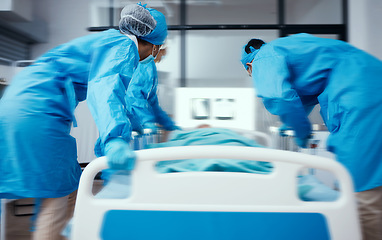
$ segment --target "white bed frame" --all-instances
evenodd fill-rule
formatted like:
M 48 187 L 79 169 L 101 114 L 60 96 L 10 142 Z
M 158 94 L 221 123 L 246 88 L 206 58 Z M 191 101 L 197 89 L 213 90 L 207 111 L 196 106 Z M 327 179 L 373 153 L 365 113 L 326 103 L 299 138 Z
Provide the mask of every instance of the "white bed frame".
M 94 239 L 164 239 L 169 240 L 186 239 L 265 239 L 260 234 L 267 232 L 267 239 L 315 239 L 314 236 L 285 235 L 281 238 L 276 234 L 290 234 L 289 221 L 280 222 L 282 218 L 276 216 L 269 222 L 259 220 L 265 225 L 260 227 L 258 218 L 251 226 L 251 216 L 242 224 L 249 224 L 254 237 L 231 237 L 234 225 L 216 227 L 216 222 L 211 224 L 209 237 L 205 233 L 197 234 L 203 222 L 212 219 L 219 221 L 217 213 L 262 213 L 288 213 L 319 217 L 323 217 L 323 224 L 327 229 L 327 239 L 342 240 L 354 240 L 361 239 L 358 217 L 351 178 L 343 166 L 331 159 L 301 153 L 261 148 L 230 146 L 187 146 L 181 147 L 160 148 L 136 151 L 137 155 L 136 167 L 132 174 L 132 186 L 131 196 L 126 199 L 95 199 L 92 193 L 92 185 L 94 177 L 99 171 L 108 167 L 106 158 L 102 157 L 91 162 L 85 169 L 81 177 L 73 221 L 72 240 Z M 193 172 L 160 174 L 155 171 L 154 166 L 157 161 L 197 158 L 208 158 L 252 160 L 274 162 L 275 170 L 270 174 L 235 173 L 227 172 Z M 341 193 L 338 200 L 331 202 L 304 202 L 297 197 L 297 174 L 303 168 L 317 168 L 333 172 L 340 183 Z M 110 215 L 117 213 L 126 214 L 131 213 L 143 214 L 142 218 L 131 219 L 127 217 L 112 224 L 106 225 Z M 311 228 L 317 229 L 309 219 L 292 223 L 295 233 Z M 166 219 L 156 218 L 157 212 L 184 213 L 186 218 L 180 219 L 172 217 Z M 192 222 L 187 214 L 193 212 L 200 213 L 200 220 Z M 229 230 L 225 237 L 214 238 L 216 233 L 221 233 Z M 114 237 L 106 237 L 105 232 L 115 232 Z M 248 226 L 243 229 L 238 228 L 237 232 L 248 231 Z M 156 216 L 152 218 L 144 215 L 151 212 Z M 210 214 L 205 221 L 203 213 Z M 223 222 L 232 218 L 223 218 Z M 241 220 L 240 216 L 232 219 Z M 150 235 L 153 230 L 155 238 Z

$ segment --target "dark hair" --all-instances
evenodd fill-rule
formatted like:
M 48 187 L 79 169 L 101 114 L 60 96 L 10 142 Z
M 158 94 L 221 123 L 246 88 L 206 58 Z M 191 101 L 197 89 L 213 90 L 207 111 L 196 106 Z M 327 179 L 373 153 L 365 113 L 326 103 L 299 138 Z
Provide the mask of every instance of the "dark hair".
M 245 47 L 245 52 L 249 54 L 250 53 L 251 53 L 250 47 L 252 46 L 253 48 L 258 49 L 264 44 L 266 43 L 263 40 L 259 39 L 251 39 L 247 44 Z

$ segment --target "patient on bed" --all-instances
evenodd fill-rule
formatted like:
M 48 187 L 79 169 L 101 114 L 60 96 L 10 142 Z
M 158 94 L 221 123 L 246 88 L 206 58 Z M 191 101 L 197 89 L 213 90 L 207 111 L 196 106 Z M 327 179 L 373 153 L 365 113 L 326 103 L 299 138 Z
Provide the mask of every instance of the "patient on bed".
M 264 147 L 253 140 L 242 136 L 232 130 L 220 128 L 212 128 L 208 125 L 200 125 L 197 129 L 185 131 L 181 130 L 172 131 L 167 142 L 148 145 L 147 148 L 156 148 L 180 146 L 205 145 L 250 146 L 248 147 Z M 194 171 L 211 171 L 234 172 L 241 172 L 259 174 L 269 174 L 273 169 L 272 163 L 246 160 L 220 159 L 188 159 L 184 160 L 162 161 L 157 163 L 156 168 L 158 172 L 163 173 L 183 172 Z M 94 197 L 102 199 L 120 199 L 129 197 L 131 190 L 131 176 L 129 171 L 120 170 L 118 171 L 111 171 L 109 170 L 102 173 L 102 177 L 106 183 L 104 188 Z M 298 193 L 301 200 L 306 201 L 334 201 L 340 196 L 338 192 L 321 183 L 312 175 L 303 175 L 298 177 Z M 70 221 L 63 232 L 63 236 L 70 236 L 71 222 Z
M 186 131 L 182 130 L 177 130 L 170 133 L 169 140 L 166 142 L 148 145 L 147 148 L 155 148 L 181 146 L 204 145 L 221 145 L 259 147 L 264 147 L 253 140 L 242 136 L 232 130 L 220 128 L 212 128 L 208 125 L 202 125 L 195 129 Z M 267 174 L 272 172 L 272 163 L 246 160 L 220 159 L 187 159 L 185 160 L 162 161 L 157 163 L 156 168 L 158 172 L 163 173 L 183 172 L 194 171 L 211 171 L 234 172 L 241 172 L 261 174 Z M 298 177 L 298 193 L 301 200 L 306 201 L 333 201 L 338 198 L 339 193 L 318 181 L 313 175 L 303 175 Z M 125 198 L 129 196 L 130 190 L 129 186 L 131 181 L 130 174 L 126 171 L 117 171 L 102 177 L 107 181 L 106 186 L 97 194 L 96 198 Z

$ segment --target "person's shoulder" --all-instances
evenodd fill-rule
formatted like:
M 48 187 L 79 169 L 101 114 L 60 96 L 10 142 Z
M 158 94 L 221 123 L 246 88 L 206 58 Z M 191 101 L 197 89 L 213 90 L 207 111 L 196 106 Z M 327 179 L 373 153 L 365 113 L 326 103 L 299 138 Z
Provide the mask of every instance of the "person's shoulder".
M 319 38 L 315 36 L 307 33 L 297 33 L 299 34 L 295 34 L 283 37 L 278 38 L 274 40 L 273 40 L 267 44 L 269 47 L 272 46 L 276 46 L 283 45 L 287 44 L 291 42 L 296 42 L 309 40 L 311 41 L 315 39 L 317 39 Z
M 111 29 L 97 33 L 96 40 L 96 46 L 100 47 L 115 48 L 120 48 L 125 50 L 122 52 L 134 52 L 138 54 L 138 49 L 133 40 L 119 32 L 119 30 L 114 29 Z
M 317 37 L 311 34 L 305 33 L 298 33 L 296 34 L 291 35 L 288 37 L 300 37 L 311 38 L 315 38 Z
M 260 60 L 269 59 L 267 58 L 272 58 L 279 55 L 278 51 L 277 50 L 278 43 L 272 41 L 262 46 L 261 47 L 256 55 L 255 54 L 254 62 L 258 62 Z
M 117 36 L 115 37 L 123 36 L 123 34 L 121 34 L 119 30 L 112 28 L 110 29 L 105 30 L 99 33 L 106 36 Z
M 134 43 L 131 39 L 120 32 L 119 30 L 113 28 L 101 32 L 95 33 L 95 36 L 97 36 L 99 40 L 105 40 L 107 39 L 113 41 L 124 40 L 124 42 L 129 42 L 127 43 L 132 44 Z

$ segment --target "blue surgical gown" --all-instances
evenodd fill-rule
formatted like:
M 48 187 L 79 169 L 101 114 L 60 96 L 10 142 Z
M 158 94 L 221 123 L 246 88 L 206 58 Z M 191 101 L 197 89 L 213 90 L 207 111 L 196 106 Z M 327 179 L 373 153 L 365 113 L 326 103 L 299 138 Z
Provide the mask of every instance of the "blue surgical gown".
M 128 112 L 130 112 L 139 119 L 142 128 L 143 128 L 150 123 L 158 123 L 163 126 L 164 129 L 169 130 L 173 130 L 175 124 L 165 111 L 160 107 L 157 94 L 158 77 L 155 62 L 152 60 L 146 63 L 139 63 L 128 88 L 126 95 L 126 100 L 128 107 Z
M 73 112 L 78 102 L 86 99 L 100 133 L 100 137 L 96 144 L 97 155 L 103 155 L 104 142 L 113 137 L 121 137 L 125 139 L 130 139 L 131 129 L 124 99 L 126 89 L 139 60 L 139 56 L 137 48 L 133 41 L 116 30 L 109 30 L 76 39 L 53 49 L 42 56 L 32 65 L 26 68 L 16 75 L 0 101 L 0 198 L 36 197 L 41 198 L 52 198 L 65 196 L 77 189 L 81 170 L 77 161 L 76 142 L 70 134 L 71 124 L 74 118 Z
M 294 129 L 297 137 L 303 139 L 308 137 L 311 133 L 311 125 L 307 116 L 313 106 L 319 103 L 321 108 L 321 115 L 330 132 L 327 142 L 327 149 L 336 154 L 337 158 L 351 173 L 357 192 L 374 188 L 382 185 L 382 139 L 381 135 L 382 129 L 382 62 L 376 58 L 342 41 L 315 37 L 308 34 L 298 34 L 287 37 L 277 39 L 262 46 L 253 60 L 253 81 L 259 97 L 261 97 L 265 106 L 272 114 L 279 115 L 282 121 Z

